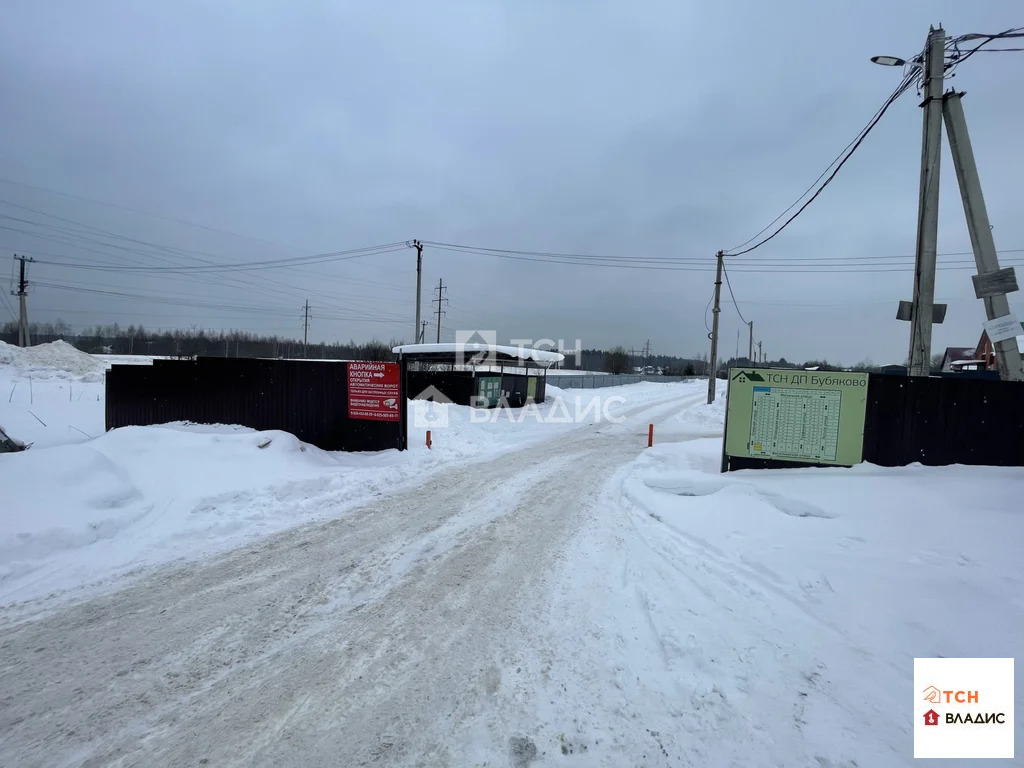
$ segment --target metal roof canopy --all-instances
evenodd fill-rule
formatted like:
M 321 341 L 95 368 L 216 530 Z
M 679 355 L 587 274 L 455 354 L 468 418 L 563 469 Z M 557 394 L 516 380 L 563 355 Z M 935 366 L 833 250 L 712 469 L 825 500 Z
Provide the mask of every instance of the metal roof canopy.
M 439 343 L 441 344 L 411 344 L 394 347 L 392 351 L 407 362 L 416 362 L 458 365 L 463 365 L 473 369 L 493 365 L 502 367 L 509 365 L 546 371 L 552 365 L 565 359 L 561 353 L 522 347 L 500 345 Z

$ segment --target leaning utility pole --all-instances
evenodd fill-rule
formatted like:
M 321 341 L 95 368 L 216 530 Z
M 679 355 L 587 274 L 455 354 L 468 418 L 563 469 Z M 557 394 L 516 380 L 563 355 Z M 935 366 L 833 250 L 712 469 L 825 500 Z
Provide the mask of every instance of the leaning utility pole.
M 310 308 L 308 300 L 306 300 L 304 306 L 304 318 L 303 327 L 304 331 L 303 350 L 303 357 L 306 358 L 307 354 L 308 332 L 309 328 L 309 312 Z
M 428 324 L 428 321 L 424 320 L 421 323 L 421 329 L 417 338 L 417 343 L 423 343 L 425 340 L 425 330 Z
M 938 29 L 930 28 L 924 55 L 924 83 L 925 99 L 921 106 L 924 110 L 918 221 L 915 256 L 914 292 L 910 317 L 911 329 L 909 360 L 909 376 L 929 376 L 930 366 L 936 264 L 942 119 L 942 105 L 945 52 L 945 34 L 941 25 Z
M 435 310 L 437 317 L 437 343 L 440 343 L 441 325 L 441 318 L 445 313 L 442 308 L 448 300 L 444 295 L 445 286 L 443 284 L 443 279 L 440 279 L 438 289 L 437 287 L 438 297 L 431 302 L 437 304 L 437 309 Z
M 414 338 L 418 338 L 420 333 L 421 313 L 421 291 L 422 269 L 422 255 L 423 247 L 421 242 L 413 239 L 412 244 L 417 253 L 416 301 L 415 303 L 416 321 L 414 331 Z
M 978 273 L 973 279 L 977 298 L 983 299 L 987 318 L 991 321 L 1006 317 L 1011 328 L 1001 340 L 990 339 L 996 352 L 998 369 L 1002 381 L 1024 381 L 1020 353 L 1015 338 L 1021 331 L 1016 318 L 1011 315 L 1006 293 L 1018 290 L 1013 268 L 1000 270 L 999 262 L 961 101 L 962 93 L 953 92 L 944 96 L 942 110 Z
M 713 315 L 713 321 L 711 337 L 711 348 L 708 389 L 708 404 L 714 403 L 716 387 L 718 333 L 720 308 L 720 292 L 722 281 L 722 276 L 724 252 L 720 251 L 716 255 L 717 263 Z
M 753 321 L 748 321 L 749 329 L 749 341 L 748 360 L 752 363 L 754 362 L 753 351 L 754 347 L 753 334 Z
M 26 277 L 26 262 L 30 262 L 34 260 L 24 256 L 19 256 L 15 255 L 14 258 L 20 262 L 20 273 L 18 287 L 18 291 L 14 293 L 19 299 L 19 347 L 26 347 L 31 345 L 27 307 L 27 291 L 28 283 Z

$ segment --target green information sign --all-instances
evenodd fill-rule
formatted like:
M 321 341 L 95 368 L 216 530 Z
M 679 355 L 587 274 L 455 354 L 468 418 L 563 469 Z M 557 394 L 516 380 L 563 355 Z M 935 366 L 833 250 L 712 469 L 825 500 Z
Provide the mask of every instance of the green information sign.
M 735 368 L 730 370 L 724 448 L 725 457 L 738 457 L 848 466 L 861 462 L 869 374 L 858 373 L 771 369 L 749 369 Z
M 477 395 L 479 407 L 493 407 L 499 404 L 501 393 L 501 376 L 486 376 L 477 378 Z

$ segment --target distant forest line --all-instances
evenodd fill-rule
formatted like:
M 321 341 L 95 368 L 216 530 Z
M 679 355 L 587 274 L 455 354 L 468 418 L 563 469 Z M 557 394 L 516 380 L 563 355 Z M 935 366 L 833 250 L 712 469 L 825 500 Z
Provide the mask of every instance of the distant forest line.
M 304 347 L 302 340 L 242 331 L 211 331 L 200 329 L 149 331 L 142 326 L 113 324 L 87 328 L 76 334 L 67 323 L 59 320 L 51 323 L 30 323 L 30 335 L 33 344 L 63 340 L 81 350 L 91 354 L 146 355 L 165 357 L 225 356 L 230 357 L 391 360 L 395 357 L 390 349 L 405 342 L 396 339 L 384 340 L 310 343 Z M 563 368 L 628 374 L 638 367 L 648 366 L 667 375 L 707 375 L 707 354 L 691 358 L 653 354 L 646 357 L 618 346 L 608 350 L 584 349 L 577 354 L 568 350 Z M 781 358 L 757 363 L 757 367 L 796 368 L 816 367 L 822 370 L 878 370 L 869 360 L 853 366 L 843 366 L 823 360 L 812 360 L 796 363 Z M 13 321 L 0 325 L 0 340 L 16 346 L 18 340 L 18 326 Z M 731 367 L 753 365 L 749 359 L 742 357 L 719 361 L 718 370 L 720 377 Z

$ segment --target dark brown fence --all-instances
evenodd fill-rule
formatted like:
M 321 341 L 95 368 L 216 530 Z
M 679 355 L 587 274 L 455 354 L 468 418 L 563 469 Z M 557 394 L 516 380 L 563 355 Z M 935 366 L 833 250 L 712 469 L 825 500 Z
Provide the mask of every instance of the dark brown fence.
M 349 418 L 347 363 L 233 358 L 201 358 L 187 361 L 158 360 L 152 365 L 113 365 L 106 377 L 106 428 L 185 421 L 208 424 L 237 424 L 260 430 L 282 430 L 325 450 L 361 451 L 406 448 L 406 413 L 403 407 L 399 421 L 379 421 Z M 399 401 L 404 404 L 404 391 Z
M 864 461 L 884 466 L 901 466 L 916 462 L 928 465 L 968 464 L 973 465 L 1024 466 L 1024 383 L 950 377 L 936 378 L 871 375 L 869 381 L 864 440 Z
M 863 445 L 863 461 L 883 466 L 903 466 L 917 462 L 925 465 L 942 466 L 955 464 L 1007 466 L 1024 466 L 1024 383 L 981 379 L 972 376 L 912 377 L 871 373 L 868 386 Z M 819 466 L 809 463 L 723 455 L 723 471 L 743 469 L 774 469 Z

